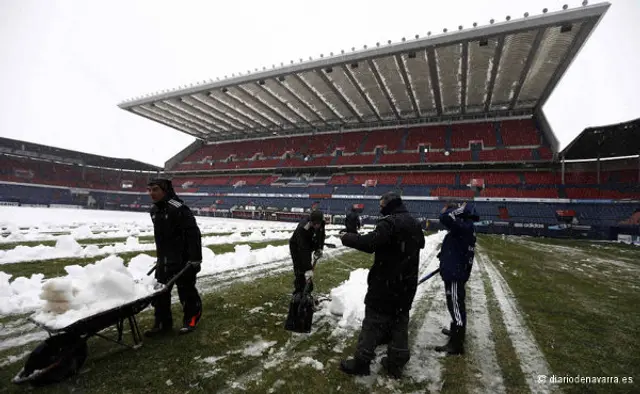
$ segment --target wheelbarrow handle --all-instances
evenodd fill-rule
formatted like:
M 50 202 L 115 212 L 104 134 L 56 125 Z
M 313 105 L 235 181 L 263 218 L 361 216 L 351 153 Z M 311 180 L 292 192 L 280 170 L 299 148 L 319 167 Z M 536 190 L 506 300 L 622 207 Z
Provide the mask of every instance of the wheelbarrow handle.
M 170 281 L 165 284 L 165 288 L 168 288 L 172 286 L 179 278 L 182 275 L 189 269 L 193 266 L 193 262 L 188 262 Z

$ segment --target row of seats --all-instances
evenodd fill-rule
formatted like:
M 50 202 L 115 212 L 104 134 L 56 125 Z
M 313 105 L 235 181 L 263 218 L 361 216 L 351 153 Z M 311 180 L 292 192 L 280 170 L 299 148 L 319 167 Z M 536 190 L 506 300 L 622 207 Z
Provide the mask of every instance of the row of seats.
M 558 222 L 556 210 L 575 210 L 578 223 L 593 225 L 613 225 L 629 219 L 640 207 L 632 204 L 591 204 L 545 203 L 493 201 L 494 202 L 476 201 L 475 205 L 482 219 L 517 222 L 554 224 Z M 126 194 L 111 192 L 92 192 L 88 195 L 73 195 L 69 189 L 64 189 L 8 184 L 0 184 L 0 201 L 12 201 L 24 204 L 70 204 L 86 206 L 91 200 L 94 207 L 112 209 L 124 206 L 131 207 L 146 206 L 150 204 L 148 196 L 141 194 Z M 364 204 L 364 214 L 377 215 L 379 209 L 377 199 L 347 198 L 333 199 L 301 198 L 208 196 L 182 196 L 186 203 L 194 209 L 214 207 L 221 209 L 229 209 L 233 207 L 248 205 L 259 207 L 274 207 L 278 209 L 307 208 L 315 201 L 320 201 L 320 209 L 330 214 L 343 214 L 354 204 Z M 418 216 L 436 218 L 442 207 L 443 201 L 424 201 L 404 200 L 408 210 Z M 446 191 L 447 196 L 461 198 L 472 197 L 468 190 L 459 189 L 451 195 L 451 189 Z M 441 191 L 445 192 L 445 188 L 435 189 L 436 193 Z M 640 194 L 636 192 L 635 199 L 639 198 Z M 382 192 L 394 189 L 386 188 Z
M 213 161 L 216 165 L 233 157 L 234 161 L 253 168 L 269 168 L 277 166 L 310 165 L 301 158 L 311 156 L 317 160 L 327 156 L 331 159 L 321 165 L 328 165 L 337 150 L 342 151 L 346 161 L 333 164 L 372 164 L 374 160 L 367 160 L 363 163 L 356 163 L 352 155 L 370 154 L 375 156 L 377 148 L 382 148 L 386 154 L 380 163 L 413 163 L 420 162 L 419 150 L 422 145 L 429 151 L 453 151 L 451 156 L 460 156 L 444 158 L 437 155 L 427 157 L 426 161 L 468 161 L 475 160 L 470 153 L 471 144 L 475 143 L 484 149 L 489 148 L 497 152 L 484 154 L 481 150 L 480 161 L 495 160 L 546 160 L 551 158 L 551 151 L 545 147 L 540 133 L 536 128 L 533 120 L 511 120 L 498 122 L 469 123 L 449 125 L 406 127 L 373 131 L 365 131 L 319 134 L 308 136 L 284 137 L 222 143 L 205 146 L 191 154 L 178 165 L 174 170 L 193 170 L 203 168 L 207 163 Z M 284 157 L 287 152 L 292 157 L 300 157 L 300 164 L 292 159 L 286 160 Z M 540 152 L 533 153 L 533 148 L 541 148 Z M 501 148 L 515 148 L 514 152 Z M 397 155 L 402 153 L 412 154 L 408 156 Z M 215 165 L 215 169 L 226 167 Z M 277 163 L 267 162 L 279 159 Z M 228 163 L 232 166 L 227 168 L 235 168 L 233 163 Z M 461 149 L 464 153 L 457 153 Z
M 337 174 L 330 177 L 327 185 L 334 187 L 344 185 L 363 185 L 368 181 L 372 181 L 373 185 L 409 186 L 414 185 L 431 186 L 436 185 L 459 186 L 466 186 L 474 179 L 482 179 L 487 187 L 498 185 L 523 186 L 551 186 L 561 184 L 562 177 L 560 173 L 548 171 L 544 172 L 495 171 L 449 172 L 405 172 L 371 173 Z M 244 187 L 251 186 L 268 186 L 280 179 L 277 175 L 247 175 L 227 176 L 220 175 L 218 176 L 192 177 L 175 176 L 174 183 L 178 185 L 182 185 L 186 188 L 196 188 L 206 186 L 231 186 L 238 185 L 244 182 Z M 600 175 L 600 184 L 620 184 L 635 185 L 639 183 L 637 170 L 623 170 L 621 171 L 603 171 Z M 565 177 L 565 185 L 598 185 L 596 173 L 586 172 L 566 172 Z
M 417 152 L 387 153 L 373 154 L 375 153 L 319 156 L 259 159 L 236 159 L 229 161 L 207 162 L 195 162 L 181 163 L 172 170 L 179 171 L 249 169 L 289 168 L 294 167 L 340 167 L 354 165 L 415 164 L 425 163 L 496 162 L 549 161 L 553 158 L 551 150 L 545 146 L 537 148 L 511 148 L 474 151 L 470 150 L 445 151 L 436 151 L 426 152 L 422 154 Z
M 103 169 L 67 164 L 63 164 L 25 158 L 14 156 L 0 155 L 0 180 L 10 182 L 40 184 L 59 186 L 66 186 L 82 188 L 113 190 L 123 190 L 122 183 L 131 183 L 132 187 L 125 190 L 134 191 L 144 191 L 149 177 L 149 174 Z

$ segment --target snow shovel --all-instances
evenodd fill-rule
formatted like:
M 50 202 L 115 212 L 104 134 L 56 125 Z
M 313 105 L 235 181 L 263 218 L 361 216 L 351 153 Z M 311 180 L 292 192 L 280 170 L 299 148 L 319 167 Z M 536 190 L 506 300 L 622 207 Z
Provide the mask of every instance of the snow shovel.
M 426 281 L 440 272 L 440 268 L 437 268 L 437 269 L 430 273 L 425 276 L 418 281 L 418 285 Z
M 290 302 L 288 314 L 284 327 L 286 330 L 299 333 L 310 333 L 315 305 L 313 296 L 311 294 L 312 279 L 310 278 L 306 283 L 303 291 L 292 295 Z M 314 258 L 312 266 L 313 271 L 319 258 Z

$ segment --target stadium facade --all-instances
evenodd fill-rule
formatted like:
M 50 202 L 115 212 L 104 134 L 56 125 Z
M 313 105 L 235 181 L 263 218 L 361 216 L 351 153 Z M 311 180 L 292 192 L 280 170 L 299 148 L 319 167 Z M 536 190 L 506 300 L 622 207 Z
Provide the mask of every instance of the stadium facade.
M 375 219 L 377 195 L 394 188 L 402 193 L 410 209 L 432 227 L 443 200 L 474 199 L 484 219 L 479 231 L 508 233 L 580 236 L 615 239 L 618 233 L 640 235 L 634 214 L 640 201 L 638 147 L 632 144 L 614 144 L 615 136 L 638 134 L 638 121 L 587 129 L 562 152 L 541 108 L 611 5 L 603 3 L 500 22 L 407 39 L 397 43 L 378 43 L 372 48 L 355 49 L 264 69 L 130 99 L 119 104 L 120 108 L 196 137 L 196 141 L 167 162 L 163 171 L 172 177 L 189 204 L 204 214 L 296 221 L 315 201 L 336 221 L 354 204 L 360 205 L 366 218 Z M 160 171 L 149 166 L 110 162 L 119 170 L 89 161 L 88 155 L 83 163 L 54 160 L 55 183 L 36 162 L 47 158 L 34 158 L 9 147 L 2 150 L 3 169 L 0 199 L 8 203 L 74 203 L 102 208 L 145 209 L 149 203 L 143 194 L 145 178 Z

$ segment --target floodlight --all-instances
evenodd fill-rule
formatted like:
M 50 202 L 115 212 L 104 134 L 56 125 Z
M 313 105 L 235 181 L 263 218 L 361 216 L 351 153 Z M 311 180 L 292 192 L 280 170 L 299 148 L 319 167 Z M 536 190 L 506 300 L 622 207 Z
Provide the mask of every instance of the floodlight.
M 564 9 L 562 10 L 566 10 L 568 7 L 567 3 L 566 5 L 565 3 L 562 8 Z
M 473 25 L 473 27 L 477 27 L 477 22 L 474 22 Z
M 525 18 L 529 17 L 529 13 L 527 12 L 525 12 L 524 15 Z
M 507 22 L 508 21 L 512 18 L 508 15 L 506 17 Z
M 459 30 L 463 30 L 463 26 L 461 24 L 458 28 Z

